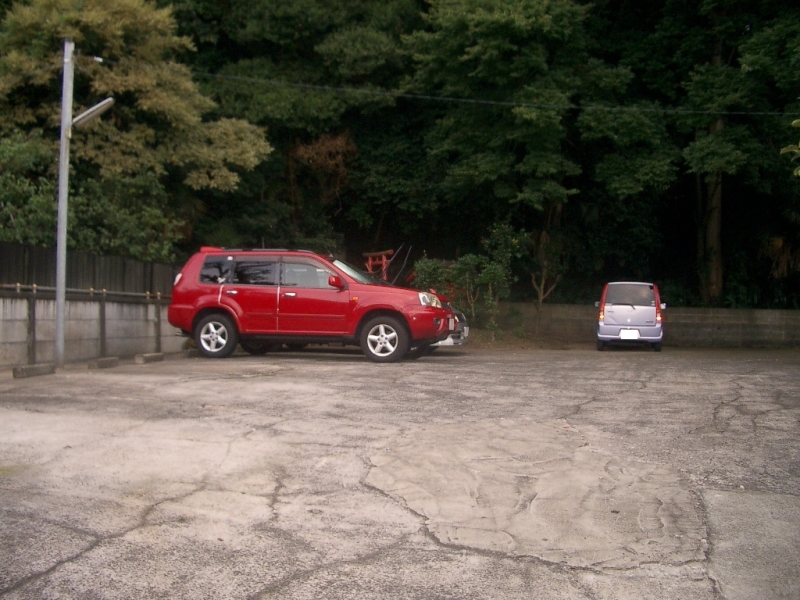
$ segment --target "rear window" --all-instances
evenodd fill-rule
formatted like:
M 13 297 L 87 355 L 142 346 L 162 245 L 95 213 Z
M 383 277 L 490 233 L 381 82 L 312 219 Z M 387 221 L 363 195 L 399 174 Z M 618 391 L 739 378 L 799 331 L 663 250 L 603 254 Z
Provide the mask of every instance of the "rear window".
M 277 259 L 267 259 L 258 261 L 243 261 L 236 264 L 234 274 L 233 283 L 259 285 L 277 285 L 278 281 L 278 263 Z
M 224 257 L 207 257 L 201 270 L 199 279 L 201 283 L 220 284 L 228 280 L 231 272 L 231 261 Z
M 655 306 L 654 285 L 632 284 L 614 284 L 608 286 L 605 302 L 609 304 L 623 304 L 637 306 Z

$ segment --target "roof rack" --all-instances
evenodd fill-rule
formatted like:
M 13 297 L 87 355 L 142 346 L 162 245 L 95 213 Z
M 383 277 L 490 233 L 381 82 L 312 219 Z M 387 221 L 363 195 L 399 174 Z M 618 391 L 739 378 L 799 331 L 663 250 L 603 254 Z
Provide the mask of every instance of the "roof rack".
M 317 255 L 320 254 L 310 250 L 302 249 L 276 248 L 229 248 L 213 246 L 202 246 L 199 252 L 277 252 L 296 252 L 313 254 Z

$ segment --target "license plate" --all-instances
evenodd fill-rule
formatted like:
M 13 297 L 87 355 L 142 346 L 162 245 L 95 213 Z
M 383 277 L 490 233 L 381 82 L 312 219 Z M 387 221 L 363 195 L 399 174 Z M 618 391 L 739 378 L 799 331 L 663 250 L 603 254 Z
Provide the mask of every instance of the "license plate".
M 634 340 L 639 339 L 639 330 L 632 330 L 624 329 L 620 331 L 620 339 L 625 340 Z

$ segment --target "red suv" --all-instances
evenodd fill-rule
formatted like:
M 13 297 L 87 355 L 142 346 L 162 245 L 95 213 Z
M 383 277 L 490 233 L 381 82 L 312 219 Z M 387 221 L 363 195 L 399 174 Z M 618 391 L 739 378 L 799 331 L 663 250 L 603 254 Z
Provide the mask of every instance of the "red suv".
M 443 340 L 456 330 L 456 320 L 452 310 L 444 306 L 437 294 L 388 285 L 343 262 L 307 251 L 287 250 L 231 250 L 214 247 L 204 247 L 189 260 L 175 279 L 168 315 L 169 322 L 194 339 L 200 352 L 207 357 L 223 358 L 232 354 L 239 343 L 246 352 L 259 354 L 281 344 L 336 343 L 358 345 L 369 359 L 379 362 L 400 361 L 412 348 L 425 350 L 430 344 Z

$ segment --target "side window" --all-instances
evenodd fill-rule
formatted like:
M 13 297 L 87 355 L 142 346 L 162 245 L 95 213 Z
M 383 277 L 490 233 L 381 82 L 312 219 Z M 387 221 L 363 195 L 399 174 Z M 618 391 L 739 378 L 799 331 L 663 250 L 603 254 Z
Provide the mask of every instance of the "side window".
M 212 284 L 220 284 L 229 280 L 231 272 L 232 261 L 226 257 L 207 257 L 201 270 L 199 279 L 201 283 Z
M 263 260 L 259 261 L 247 261 L 237 262 L 234 270 L 232 282 L 238 284 L 265 285 L 277 285 L 278 262 L 274 260 Z
M 328 282 L 329 272 L 313 263 L 287 260 L 283 264 L 283 276 L 281 285 L 291 287 L 300 287 L 322 289 L 329 289 Z

